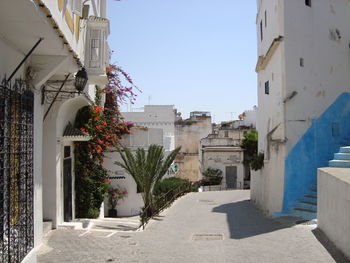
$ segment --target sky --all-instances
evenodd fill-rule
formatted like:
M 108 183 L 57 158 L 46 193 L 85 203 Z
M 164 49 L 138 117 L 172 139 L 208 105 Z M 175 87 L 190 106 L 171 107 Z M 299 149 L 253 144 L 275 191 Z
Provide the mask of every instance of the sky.
M 250 0 L 239 1 L 233 0 L 108 0 L 110 27 L 109 45 L 113 52 L 111 62 L 116 63 L 130 75 L 134 82 L 142 91 L 138 96 L 135 104 L 126 104 L 122 106 L 122 111 L 140 111 L 144 105 L 174 105 L 184 118 L 188 118 L 191 111 L 210 111 L 214 122 L 218 123 L 237 118 L 239 114 L 257 104 L 256 78 L 255 67 L 257 59 L 256 49 L 256 0 Z

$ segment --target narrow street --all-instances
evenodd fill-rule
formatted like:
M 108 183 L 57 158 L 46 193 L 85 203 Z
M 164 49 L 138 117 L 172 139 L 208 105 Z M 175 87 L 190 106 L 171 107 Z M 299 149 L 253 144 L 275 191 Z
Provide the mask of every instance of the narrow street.
M 118 232 L 111 230 L 81 230 L 77 231 L 63 229 L 51 231 L 44 239 L 44 243 L 39 250 L 38 263 L 67 262 L 197 262 L 328 262 L 335 262 L 327 251 L 316 238 L 312 231 L 315 226 L 305 225 L 294 225 L 292 220 L 272 220 L 265 217 L 249 202 L 249 191 L 243 190 L 232 191 L 191 193 L 177 200 L 171 207 L 149 223 L 144 231 L 139 232 L 131 231 Z

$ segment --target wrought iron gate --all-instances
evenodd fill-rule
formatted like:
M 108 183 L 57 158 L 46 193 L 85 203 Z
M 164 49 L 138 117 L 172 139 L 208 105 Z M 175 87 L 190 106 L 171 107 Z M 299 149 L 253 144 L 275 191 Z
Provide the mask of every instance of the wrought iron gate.
M 34 97 L 32 92 L 28 90 L 24 81 L 19 79 L 15 81 L 12 85 L 4 79 L 0 84 L 0 263 L 17 262 L 21 262 L 22 260 L 33 247 L 34 243 L 33 196 L 33 103 Z

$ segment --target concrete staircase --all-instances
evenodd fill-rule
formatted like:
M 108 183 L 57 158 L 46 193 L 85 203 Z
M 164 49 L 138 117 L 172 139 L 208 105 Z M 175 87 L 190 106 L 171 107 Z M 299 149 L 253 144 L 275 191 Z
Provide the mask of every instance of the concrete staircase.
M 300 217 L 306 220 L 311 220 L 317 218 L 317 185 L 313 185 L 305 192 L 303 196 L 296 204 L 293 210 L 292 215 Z M 350 168 L 350 146 L 345 146 L 340 148 L 339 152 L 334 154 L 334 159 L 329 161 L 329 166 L 332 167 L 346 168 Z
M 340 147 L 340 148 L 339 152 L 334 154 L 334 159 L 328 162 L 330 167 L 347 168 L 350 168 L 350 146 L 346 146 L 344 147 Z
M 300 217 L 306 220 L 310 220 L 318 218 L 317 217 L 317 188 L 315 184 L 314 186 L 304 193 L 303 197 L 297 202 L 294 208 L 293 213 L 294 216 Z

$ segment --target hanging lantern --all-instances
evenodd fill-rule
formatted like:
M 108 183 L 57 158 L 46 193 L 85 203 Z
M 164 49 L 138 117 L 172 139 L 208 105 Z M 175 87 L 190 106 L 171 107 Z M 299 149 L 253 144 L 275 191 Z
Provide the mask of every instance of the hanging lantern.
M 82 92 L 84 89 L 87 83 L 88 79 L 88 75 L 85 69 L 86 68 L 81 68 L 83 69 L 79 70 L 75 76 L 75 87 L 78 92 Z

